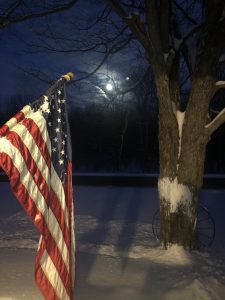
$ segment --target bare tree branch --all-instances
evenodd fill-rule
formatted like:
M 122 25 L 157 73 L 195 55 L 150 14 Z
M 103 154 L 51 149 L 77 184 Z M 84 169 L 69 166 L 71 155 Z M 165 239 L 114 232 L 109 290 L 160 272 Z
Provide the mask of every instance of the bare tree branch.
M 117 15 L 121 17 L 124 22 L 129 26 L 133 33 L 137 38 L 145 49 L 147 50 L 149 45 L 149 43 L 146 37 L 146 33 L 144 29 L 144 27 L 139 18 L 136 17 L 138 16 L 128 16 L 121 5 L 119 3 L 117 0 L 106 0 L 112 8 L 117 14 Z
M 24 5 L 23 1 L 19 1 L 12 7 L 6 12 L 0 15 L 0 29 L 3 29 L 13 24 L 20 23 L 28 20 L 42 17 L 47 16 L 63 11 L 67 10 L 74 6 L 77 2 L 79 0 L 71 0 L 66 4 L 60 5 L 56 5 L 55 7 L 44 10 L 40 12 L 32 12 L 27 14 L 16 16 L 11 16 L 14 12 L 21 4 L 21 3 Z
M 30 48 L 39 49 L 39 50 L 32 51 L 32 53 L 37 53 L 42 51 L 47 51 L 51 53 L 77 53 L 94 52 L 104 54 L 108 51 L 107 49 L 109 46 L 117 52 L 116 47 L 120 46 L 120 45 L 125 43 L 127 45 L 129 40 L 130 42 L 133 38 L 132 33 L 126 34 L 125 33 L 127 26 L 121 27 L 119 32 L 115 33 L 115 35 L 106 39 L 102 37 L 102 41 L 94 43 L 94 42 L 89 46 L 90 43 L 88 41 L 87 45 L 83 44 L 81 40 L 77 39 L 77 40 L 71 38 L 63 37 L 65 36 L 59 37 L 61 36 L 55 37 L 52 33 L 46 36 L 41 32 L 33 31 L 39 37 L 39 42 L 35 43 L 31 43 L 21 37 L 19 39 L 26 45 Z M 54 40 L 54 43 L 57 40 L 56 46 L 51 43 L 51 40 Z M 65 41 L 60 45 L 57 41 Z M 69 47 L 65 42 L 71 42 Z M 76 48 L 72 47 L 74 43 Z M 48 28 L 48 31 L 51 32 L 50 28 Z M 29 49 L 27 53 L 31 52 Z
M 198 24 L 196 20 L 195 20 L 188 14 L 187 13 L 182 7 L 181 5 L 176 2 L 178 1 L 175 1 L 173 2 L 175 6 L 176 6 L 178 10 L 180 10 L 183 15 L 184 15 L 186 19 L 190 21 L 192 23 L 196 25 Z
M 207 132 L 208 135 L 211 136 L 225 121 L 225 108 L 211 121 L 213 122 L 211 122 L 205 126 L 205 128 Z
M 142 5 L 141 1 L 139 1 L 139 5 L 134 3 L 131 3 L 129 4 L 123 1 L 121 1 L 122 5 L 126 7 L 132 8 L 140 10 L 144 10 L 144 6 Z
M 146 77 L 149 75 L 150 71 L 150 67 L 148 67 L 147 70 L 146 70 L 141 78 L 135 82 L 136 83 L 127 89 L 117 92 L 117 94 L 125 94 L 135 90 L 138 86 L 142 84 Z
M 123 41 L 125 42 L 120 45 L 115 45 L 112 47 L 107 51 L 106 52 L 103 58 L 96 68 L 92 69 L 94 70 L 90 72 L 86 75 L 77 79 L 73 80 L 73 82 L 77 82 L 88 78 L 95 74 L 104 64 L 107 60 L 109 56 L 119 51 L 124 48 L 125 45 L 129 43 L 128 39 L 127 41 Z
M 219 89 L 224 89 L 225 87 L 225 81 L 217 81 L 215 85 L 216 89 L 216 91 L 221 90 Z
M 100 14 L 93 23 L 86 27 L 78 27 L 78 29 L 82 31 L 86 31 L 91 29 L 96 25 L 100 22 L 99 21 L 103 19 L 108 17 L 111 11 L 112 10 L 107 7 L 109 6 L 106 6 Z

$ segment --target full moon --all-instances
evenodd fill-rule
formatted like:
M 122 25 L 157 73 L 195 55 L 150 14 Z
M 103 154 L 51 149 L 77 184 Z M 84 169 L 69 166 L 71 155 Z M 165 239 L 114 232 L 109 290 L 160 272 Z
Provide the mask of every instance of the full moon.
M 108 91 L 112 91 L 113 87 L 112 84 L 108 83 L 106 84 L 106 88 Z

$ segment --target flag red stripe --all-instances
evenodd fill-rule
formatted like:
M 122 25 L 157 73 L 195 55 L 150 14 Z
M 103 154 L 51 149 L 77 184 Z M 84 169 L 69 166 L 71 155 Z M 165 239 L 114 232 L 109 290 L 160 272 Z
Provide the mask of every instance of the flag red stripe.
M 13 119 L 14 117 L 17 121 L 17 123 L 21 122 L 24 118 L 25 116 L 23 112 L 21 111 L 20 111 L 15 115 L 14 115 Z
M 69 294 L 71 289 L 68 271 L 62 258 L 59 250 L 53 238 L 43 217 L 43 216 L 37 208 L 32 198 L 30 197 L 28 192 L 24 185 L 20 181 L 20 173 L 14 165 L 12 160 L 7 154 L 2 152 L 0 158 L 1 163 L 4 170 L 7 174 L 9 178 L 11 186 L 17 198 L 28 214 L 31 218 L 37 228 L 39 229 L 45 239 L 47 237 L 46 249 L 54 264 L 63 282 L 68 294 Z M 34 221 L 36 215 L 42 216 L 36 221 Z
M 1 154 L 0 152 L 0 158 L 1 166 L 8 176 L 10 181 L 10 184 L 15 195 L 24 209 L 30 217 L 41 234 L 43 230 L 43 217 L 42 214 L 41 213 L 37 208 L 33 200 L 29 195 L 25 187 L 20 181 L 20 174 L 18 170 L 14 165 L 11 159 L 7 154 L 2 152 Z M 38 215 L 42 216 L 41 218 L 39 218 L 37 222 L 34 221 L 36 215 Z
M 56 129 L 58 139 L 57 148 L 58 152 L 52 152 L 51 148 L 53 140 L 55 145 L 54 131 L 48 132 L 49 128 L 46 125 L 51 123 L 57 126 L 56 120 L 59 115 L 55 109 L 64 97 L 64 82 L 60 79 L 54 87 L 47 91 L 47 95 L 41 98 L 31 106 L 27 105 L 4 125 L 0 130 L 0 137 L 3 137 L 0 142 L 0 165 L 8 175 L 13 192 L 41 234 L 35 262 L 35 275 L 37 284 L 46 300 L 72 300 L 73 296 L 75 257 L 75 244 L 73 210 L 72 183 L 71 181 L 72 171 L 72 165 L 65 154 L 70 152 L 70 139 L 67 140 L 68 149 L 65 149 L 68 123 L 66 106 L 63 105 L 64 101 L 58 110 L 61 116 L 65 118 L 65 126 Z M 67 173 L 63 174 L 66 168 Z
M 71 180 L 72 176 L 72 163 L 70 162 L 68 163 L 67 172 L 67 181 L 65 187 L 65 194 L 68 200 L 69 198 L 71 201 L 67 201 L 67 202 L 69 206 L 69 228 L 71 228 L 71 230 L 74 230 L 71 225 L 71 218 L 73 214 L 72 207 L 72 203 L 70 202 L 73 201 L 72 196 L 72 184 Z M 71 252 L 76 250 L 71 248 L 69 254 L 70 252 L 70 272 L 71 286 L 73 286 L 75 284 L 71 281 L 74 280 L 74 279 L 72 275 L 72 268 L 75 267 L 71 265 L 72 260 L 71 257 L 74 254 Z M 72 247 L 72 243 L 71 232 L 70 233 L 70 247 Z
M 51 168 L 51 156 L 49 153 L 49 151 L 46 143 L 42 136 L 42 134 L 37 124 L 30 118 L 25 118 L 22 123 L 27 129 L 28 130 L 35 141 L 43 157 L 44 158 L 49 169 Z
M 48 206 L 51 208 L 56 218 L 59 222 L 59 224 L 64 234 L 65 242 L 69 248 L 69 230 L 67 226 L 66 226 L 64 213 L 62 209 L 60 201 L 51 186 L 50 189 L 50 197 L 49 195 L 48 186 L 36 165 L 29 151 L 25 145 L 21 141 L 20 137 L 14 132 L 10 132 L 10 135 L 8 132 L 7 137 L 10 141 L 20 152 L 25 159 L 26 162 L 30 162 L 29 166 L 27 165 L 28 169 L 31 173 L 36 184 L 38 185 L 39 189 L 44 197 Z M 24 118 L 24 112 L 19 112 L 15 117 L 16 121 L 20 121 L 23 119 L 22 123 L 30 133 L 34 140 L 48 166 L 50 171 L 51 165 L 51 159 L 46 142 L 43 138 L 39 128 L 35 122 L 30 118 Z M 34 177 L 34 173 L 38 175 L 37 179 Z M 16 141 L 14 141 L 15 136 L 17 136 Z M 40 189 L 42 183 L 43 187 Z M 39 173 L 37 174 L 36 171 Z
M 39 288 L 46 299 L 56 300 L 60 300 L 56 294 L 55 295 L 55 291 L 53 287 L 46 276 L 41 267 L 39 262 L 40 262 L 41 257 L 43 254 L 45 250 L 45 243 L 42 241 L 39 247 L 35 260 L 35 278 Z
M 66 244 L 69 250 L 70 245 L 70 241 L 69 236 L 70 236 L 69 229 L 65 222 L 65 216 L 58 199 L 55 193 L 51 187 L 50 189 L 50 199 L 51 199 L 50 203 L 50 207 L 52 210 L 55 216 L 58 221 L 60 227 L 63 233 L 64 239 Z
M 25 116 L 23 112 L 21 111 L 20 111 L 5 124 L 0 128 L 0 137 L 5 135 L 10 129 L 8 125 L 7 125 L 13 118 L 16 119 L 17 123 L 21 122 L 24 118 Z
M 71 284 L 70 272 L 67 271 L 64 261 L 63 261 L 59 251 L 58 250 L 57 246 L 54 242 L 54 238 L 53 240 L 50 232 L 47 232 L 47 240 L 45 239 L 42 240 L 41 244 L 36 257 L 36 264 L 35 262 L 36 268 L 40 265 L 40 261 L 43 253 L 46 250 L 56 268 L 61 279 L 66 290 L 68 295 L 70 296 L 72 295 Z
M 10 131 L 6 136 L 6 137 L 14 147 L 18 149 L 18 150 L 21 154 L 27 167 L 27 168 L 32 176 L 33 180 L 34 180 L 45 199 L 48 206 L 49 206 L 50 199 L 50 195 L 47 183 L 46 182 L 42 175 L 42 174 L 32 156 L 31 155 L 29 150 L 23 142 L 21 138 L 16 132 L 12 131 Z
M 0 137 L 5 135 L 9 129 L 9 128 L 5 123 L 0 129 Z
M 57 270 L 60 277 L 66 290 L 68 295 L 70 295 L 71 291 L 71 287 L 70 274 L 67 269 L 65 264 L 63 260 L 60 252 L 56 244 L 49 231 L 47 225 L 46 228 L 46 233 L 43 243 L 45 243 L 45 249 L 50 257 Z
M 40 289 L 42 293 L 46 300 L 47 299 L 56 300 L 60 300 L 56 294 L 54 289 L 53 287 L 45 275 L 45 274 L 42 269 L 40 265 L 39 264 L 34 268 L 36 268 L 35 273 L 36 282 L 38 282 L 39 289 Z
M 61 207 L 60 202 L 52 188 L 50 186 L 50 191 L 48 185 L 42 175 L 26 146 L 23 142 L 19 135 L 15 132 L 9 132 L 6 137 L 14 147 L 16 147 L 23 157 L 26 165 L 34 181 L 38 187 L 41 193 L 45 199 L 47 206 L 50 207 L 57 220 L 62 231 L 64 236 L 65 242 L 69 250 L 70 242 L 70 238 L 69 229 L 65 222 L 65 218 L 63 210 Z

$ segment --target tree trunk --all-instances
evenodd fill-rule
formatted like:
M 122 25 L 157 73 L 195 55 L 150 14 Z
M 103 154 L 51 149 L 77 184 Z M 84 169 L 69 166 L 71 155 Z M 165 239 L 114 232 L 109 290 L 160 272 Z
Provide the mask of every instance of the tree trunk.
M 180 112 L 173 101 L 171 102 L 168 83 L 165 77 L 156 77 L 157 91 L 159 102 L 159 135 L 160 173 L 158 185 L 158 190 L 160 206 L 160 239 L 165 248 L 172 244 L 180 245 L 189 250 L 198 249 L 198 241 L 196 223 L 197 225 L 197 216 L 196 211 L 199 204 L 199 192 L 202 186 L 206 146 L 209 138 L 205 134 L 204 127 L 206 120 L 202 117 L 195 121 L 193 114 L 190 121 L 189 114 Z M 168 104 L 171 103 L 171 108 Z
M 160 206 L 160 236 L 162 244 L 167 248 L 169 244 L 177 244 L 182 246 L 186 249 L 192 250 L 193 249 L 198 249 L 198 241 L 196 223 L 197 225 L 197 216 L 196 212 L 199 204 L 199 194 L 202 184 L 204 165 L 206 144 L 202 145 L 201 141 L 197 141 L 195 145 L 189 145 L 190 150 L 187 155 L 192 157 L 192 162 L 190 159 L 190 157 L 186 157 L 187 161 L 191 162 L 188 166 L 186 166 L 185 174 L 189 174 L 189 178 L 185 177 L 185 181 L 182 180 L 182 166 L 179 165 L 179 159 L 177 165 L 177 172 L 173 178 L 164 176 L 159 178 L 158 187 Z M 164 149 L 168 147 L 168 145 L 164 145 Z M 161 163 L 163 169 L 163 160 Z M 160 151 L 164 151 L 161 148 Z M 185 160 L 185 157 L 181 158 Z M 196 172 L 198 175 L 196 178 Z

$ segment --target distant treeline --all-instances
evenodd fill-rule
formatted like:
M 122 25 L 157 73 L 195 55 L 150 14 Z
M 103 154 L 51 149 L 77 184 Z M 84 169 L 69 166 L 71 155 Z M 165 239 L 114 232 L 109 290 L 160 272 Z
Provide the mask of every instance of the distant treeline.
M 91 104 L 82 109 L 78 108 L 70 114 L 70 119 L 72 139 L 74 164 L 77 171 L 93 171 L 118 172 L 122 171 L 133 172 L 158 172 L 158 165 L 157 116 L 154 120 L 140 115 L 134 108 L 106 109 L 95 104 Z
M 158 127 L 157 116 L 146 119 L 141 116 L 134 108 L 128 112 L 126 111 L 114 111 L 104 110 L 96 105 L 91 105 L 82 109 L 78 109 L 71 114 L 70 119 L 73 148 L 73 152 L 74 166 L 77 171 L 85 171 L 126 172 L 136 172 L 157 173 L 159 169 L 158 140 Z M 225 124 L 212 136 L 207 148 L 205 170 L 206 173 L 225 173 Z
M 150 105 L 147 101 L 146 104 L 135 102 L 129 105 L 125 105 L 120 103 L 115 103 L 109 107 L 104 106 L 98 103 L 91 103 L 82 108 L 78 107 L 69 110 L 69 118 L 71 127 L 71 131 L 73 151 L 73 161 L 74 171 L 81 172 L 134 172 L 157 173 L 159 169 L 158 140 L 158 128 L 157 105 Z M 207 149 L 205 169 L 205 173 L 225 173 L 225 125 L 223 125 L 213 136 L 208 145 Z M 8 103 L 7 107 L 1 113 L 1 125 L 17 112 L 26 104 L 19 96 L 14 96 Z

